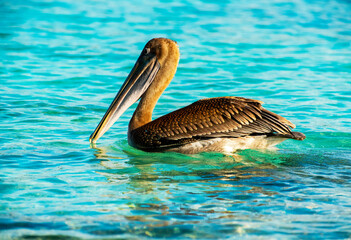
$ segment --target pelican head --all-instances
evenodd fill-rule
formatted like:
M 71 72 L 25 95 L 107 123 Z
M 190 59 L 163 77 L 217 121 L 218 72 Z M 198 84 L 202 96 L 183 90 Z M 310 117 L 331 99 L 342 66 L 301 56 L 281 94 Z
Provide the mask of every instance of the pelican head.
M 141 98 L 141 100 L 130 122 L 129 129 L 134 129 L 145 124 L 151 120 L 152 111 L 155 106 L 158 99 L 164 90 L 168 85 L 172 79 L 175 73 L 179 59 L 179 51 L 176 42 L 169 39 L 161 38 L 156 38 L 149 41 L 145 46 L 130 73 L 103 117 L 93 133 L 91 135 L 89 140 L 92 144 L 97 141 L 118 119 L 130 106 Z

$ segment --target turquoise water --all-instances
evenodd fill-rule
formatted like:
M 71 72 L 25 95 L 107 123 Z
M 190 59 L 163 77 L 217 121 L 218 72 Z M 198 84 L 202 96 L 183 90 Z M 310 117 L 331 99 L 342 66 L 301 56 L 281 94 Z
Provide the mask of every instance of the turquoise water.
M 186 239 L 258 239 L 302 239 L 351 238 L 351 22 L 351 2 L 342 0 L 318 1 L 297 0 L 291 1 L 143 1 L 73 1 L 5 0 L 0 2 L 0 130 L 0 239 L 148 239 L 155 238 Z M 147 153 L 134 149 L 127 144 L 126 129 L 133 107 L 101 138 L 95 148 L 90 148 L 88 139 L 130 70 L 144 45 L 150 38 L 162 36 L 177 40 L 182 55 L 176 77 L 161 98 L 154 112 L 155 118 L 202 98 L 233 95 L 258 99 L 265 102 L 265 107 L 290 119 L 308 138 L 302 142 L 289 140 L 279 145 L 279 151 L 242 151 L 235 157 L 209 153 L 188 156 L 174 153 Z

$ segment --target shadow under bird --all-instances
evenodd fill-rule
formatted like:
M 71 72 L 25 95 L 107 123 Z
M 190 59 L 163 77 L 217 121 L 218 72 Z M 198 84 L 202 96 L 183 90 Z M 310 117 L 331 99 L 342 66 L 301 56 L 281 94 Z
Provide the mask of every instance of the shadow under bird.
M 222 97 L 203 99 L 152 121 L 152 112 L 159 98 L 171 81 L 176 71 L 180 55 L 178 47 L 176 42 L 165 38 L 156 38 L 149 41 L 145 46 L 133 68 L 102 119 L 90 137 L 90 142 L 95 143 L 118 119 L 131 105 L 141 99 L 130 121 L 128 131 L 128 141 L 131 146 L 149 152 L 171 151 L 189 154 L 204 152 L 214 152 L 231 153 L 241 149 L 262 149 L 271 147 L 287 139 L 303 140 L 306 136 L 299 132 L 294 132 L 290 130 L 296 126 L 286 119 L 262 107 L 261 101 L 238 97 Z

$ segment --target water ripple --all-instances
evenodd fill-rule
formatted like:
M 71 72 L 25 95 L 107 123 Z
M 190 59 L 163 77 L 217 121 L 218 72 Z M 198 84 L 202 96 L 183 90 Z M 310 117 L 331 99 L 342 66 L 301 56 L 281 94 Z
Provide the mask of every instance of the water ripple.
M 351 44 L 351 6 L 348 1 L 263 1 L 152 1 L 58 1 L 17 0 L 0 2 L 0 54 L 3 60 L 0 64 L 1 93 L 0 110 L 0 233 L 3 239 L 29 238 L 58 239 L 115 238 L 138 239 L 163 238 L 201 239 L 240 238 L 257 239 L 314 238 L 337 239 L 350 238 L 351 137 L 350 133 L 351 93 Z M 126 129 L 134 108 L 129 109 L 94 148 L 90 148 L 88 138 L 130 70 L 146 41 L 159 36 L 171 38 L 178 42 L 181 53 L 177 74 L 159 101 L 153 116 L 158 117 L 202 98 L 233 95 L 263 100 L 267 108 L 290 119 L 308 136 L 304 142 L 287 141 L 279 145 L 279 151 L 244 151 L 233 157 L 210 153 L 189 156 L 173 153 L 146 153 L 127 146 Z

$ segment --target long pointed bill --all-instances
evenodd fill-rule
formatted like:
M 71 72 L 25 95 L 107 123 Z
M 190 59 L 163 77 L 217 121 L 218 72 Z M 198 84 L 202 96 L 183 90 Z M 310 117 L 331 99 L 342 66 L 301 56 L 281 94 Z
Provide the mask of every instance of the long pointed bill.
M 118 119 L 131 105 L 137 101 L 148 88 L 152 82 L 160 68 L 160 65 L 155 56 L 147 56 L 141 55 L 116 96 L 98 125 L 95 130 L 91 135 L 89 139 L 91 143 L 95 143 Z

